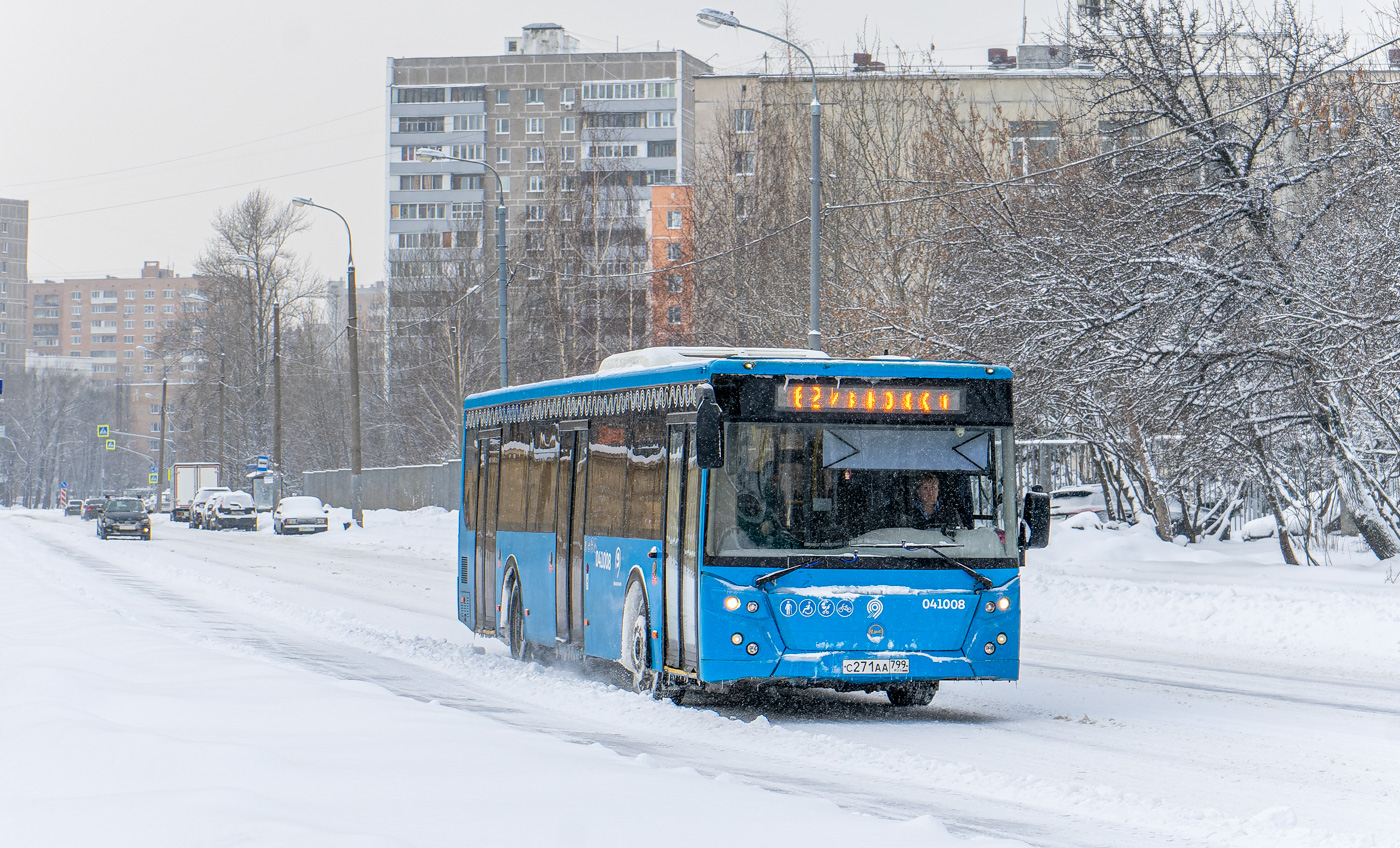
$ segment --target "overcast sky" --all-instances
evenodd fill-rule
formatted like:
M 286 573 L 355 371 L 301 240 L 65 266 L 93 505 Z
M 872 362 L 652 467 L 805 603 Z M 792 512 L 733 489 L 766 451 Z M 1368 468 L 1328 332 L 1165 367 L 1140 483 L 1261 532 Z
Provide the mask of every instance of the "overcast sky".
M 343 213 L 353 228 L 360 282 L 383 279 L 386 57 L 500 54 L 505 37 L 536 21 L 558 22 L 579 39 L 583 50 L 682 48 L 724 71 L 753 69 L 775 44 L 749 32 L 705 30 L 693 16 L 704 2 L 667 4 L 632 0 L 540 0 L 519 4 L 349 0 L 254 0 L 217 4 L 148 0 L 115 3 L 80 0 L 5 4 L 0 76 L 0 196 L 30 200 L 29 279 L 136 275 L 144 260 L 157 260 L 186 275 L 209 238 L 212 216 L 259 186 L 281 200 L 304 194 Z M 910 51 L 936 46 L 936 55 L 951 66 L 984 62 L 986 47 L 1014 47 L 1020 38 L 1023 0 L 793 0 L 802 38 L 827 55 L 850 53 L 862 31 Z M 327 278 L 343 275 L 346 243 L 338 219 L 315 211 L 312 230 L 294 245 Z M 1318 15 L 1334 26 L 1363 31 L 1368 0 L 1335 0 L 1317 4 Z M 779 0 L 724 1 L 745 24 L 780 29 Z M 1032 41 L 1065 13 L 1063 1 L 1024 0 Z

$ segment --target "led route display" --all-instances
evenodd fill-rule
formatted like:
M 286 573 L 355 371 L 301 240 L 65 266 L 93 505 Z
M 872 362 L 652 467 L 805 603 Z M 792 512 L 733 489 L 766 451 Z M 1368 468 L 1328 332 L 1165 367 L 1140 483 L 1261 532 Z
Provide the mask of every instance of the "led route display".
M 850 412 L 888 414 L 922 414 L 935 415 L 962 412 L 962 390 L 890 383 L 871 384 L 843 381 L 839 383 L 789 383 L 779 393 L 776 403 L 777 410 L 809 412 Z

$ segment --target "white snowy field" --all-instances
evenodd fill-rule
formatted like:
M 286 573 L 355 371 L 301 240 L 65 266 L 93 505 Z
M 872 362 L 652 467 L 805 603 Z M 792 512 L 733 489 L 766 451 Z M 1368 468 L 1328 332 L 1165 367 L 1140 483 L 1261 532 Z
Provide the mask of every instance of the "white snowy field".
M 91 523 L 47 512 L 0 509 L 0 845 L 243 845 L 428 846 L 506 840 L 513 844 L 838 845 L 1028 845 L 1400 846 L 1400 584 L 1386 581 L 1387 567 L 1360 553 L 1318 568 L 1284 567 L 1272 540 L 1179 549 L 1140 531 L 1057 530 L 1051 548 L 1033 553 L 1023 574 L 1024 658 L 1020 683 L 949 683 L 928 708 L 894 709 L 880 696 L 795 692 L 756 704 L 706 697 L 680 707 L 635 696 L 572 670 L 513 663 L 496 642 L 475 640 L 455 619 L 455 515 L 438 510 L 369 513 L 366 528 L 301 538 L 196 531 L 158 521 L 153 542 L 97 540 Z

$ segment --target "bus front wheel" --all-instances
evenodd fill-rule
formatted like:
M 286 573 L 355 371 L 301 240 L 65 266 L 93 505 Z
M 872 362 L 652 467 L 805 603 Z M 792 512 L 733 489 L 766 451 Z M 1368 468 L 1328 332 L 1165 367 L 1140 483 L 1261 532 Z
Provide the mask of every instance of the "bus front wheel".
M 635 692 L 655 695 L 656 675 L 651 668 L 650 645 L 650 632 L 645 594 L 640 585 L 634 582 L 629 587 L 625 597 L 622 627 L 622 665 L 630 675 L 630 688 Z
M 886 691 L 887 698 L 893 707 L 925 706 L 931 703 L 937 691 L 938 686 L 937 682 L 900 684 L 890 686 Z

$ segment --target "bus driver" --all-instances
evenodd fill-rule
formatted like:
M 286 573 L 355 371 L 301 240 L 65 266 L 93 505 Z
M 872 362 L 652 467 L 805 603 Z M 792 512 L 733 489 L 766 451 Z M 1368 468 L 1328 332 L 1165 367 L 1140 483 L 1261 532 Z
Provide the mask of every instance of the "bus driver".
M 956 498 L 951 491 L 944 497 L 940 497 L 941 479 L 937 473 L 926 472 L 918 476 L 915 491 L 915 507 L 911 515 L 906 518 L 905 525 L 920 529 L 928 529 L 954 527 L 961 528 L 966 526 L 961 513 L 955 502 Z

